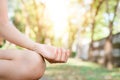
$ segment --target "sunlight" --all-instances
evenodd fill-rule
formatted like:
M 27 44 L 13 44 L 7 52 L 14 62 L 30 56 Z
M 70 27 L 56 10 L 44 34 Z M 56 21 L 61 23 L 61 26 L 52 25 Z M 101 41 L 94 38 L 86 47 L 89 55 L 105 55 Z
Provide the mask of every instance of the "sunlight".
M 64 33 L 66 29 L 67 25 L 68 27 L 67 18 L 68 17 L 67 10 L 67 1 L 63 0 L 47 0 L 46 2 L 46 6 L 48 13 L 48 14 L 50 18 L 53 23 L 53 29 L 55 37 L 57 38 L 61 37 Z

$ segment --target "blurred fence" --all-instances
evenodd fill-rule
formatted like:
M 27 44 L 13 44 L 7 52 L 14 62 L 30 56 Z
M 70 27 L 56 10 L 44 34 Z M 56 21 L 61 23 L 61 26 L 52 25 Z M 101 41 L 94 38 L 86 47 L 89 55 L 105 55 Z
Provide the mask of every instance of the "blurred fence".
M 100 62 L 104 61 L 105 51 L 104 50 L 104 46 L 106 39 L 107 38 L 104 38 L 97 41 L 94 41 L 93 46 L 93 51 L 92 56 L 93 54 L 93 59 L 95 62 L 99 62 L 102 61 Z M 113 64 L 119 66 L 120 66 L 120 33 L 116 33 L 118 34 L 113 35 L 112 41 L 113 45 L 112 43 L 113 47 L 112 54 L 113 60 Z M 79 54 L 79 57 L 84 60 L 88 60 L 88 56 L 89 52 L 88 53 L 89 49 L 89 43 L 85 44 L 83 44 L 78 46 L 77 44 L 77 54 Z
M 113 49 L 112 51 L 113 63 L 118 66 L 120 65 L 120 33 L 116 33 L 118 34 L 113 35 L 112 41 L 113 45 L 112 43 Z M 93 45 L 94 46 L 93 49 L 93 54 L 96 61 L 97 61 L 105 56 L 104 47 L 104 43 L 105 45 L 106 38 L 104 38 L 100 40 L 94 42 Z

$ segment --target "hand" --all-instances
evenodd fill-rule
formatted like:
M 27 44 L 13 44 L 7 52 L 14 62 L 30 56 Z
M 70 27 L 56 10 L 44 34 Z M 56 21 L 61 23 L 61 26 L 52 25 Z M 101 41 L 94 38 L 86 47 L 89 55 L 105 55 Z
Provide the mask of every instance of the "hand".
M 35 49 L 36 52 L 41 54 L 45 59 L 51 63 L 63 63 L 67 61 L 70 54 L 70 51 L 68 50 L 66 50 L 62 48 L 58 48 L 56 47 L 43 44 L 36 44 Z

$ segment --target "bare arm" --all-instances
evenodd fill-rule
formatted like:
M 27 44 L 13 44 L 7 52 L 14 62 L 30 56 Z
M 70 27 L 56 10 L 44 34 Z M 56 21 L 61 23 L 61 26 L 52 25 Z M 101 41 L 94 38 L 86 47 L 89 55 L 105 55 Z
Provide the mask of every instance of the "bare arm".
M 54 63 L 59 62 L 63 62 L 67 61 L 68 57 L 70 54 L 71 53 L 67 50 L 59 48 L 53 47 L 55 46 L 50 46 L 42 44 L 37 44 L 39 43 L 34 42 L 24 35 L 14 27 L 15 26 L 9 23 L 7 5 L 7 0 L 0 0 L 0 34 L 7 40 L 19 46 L 32 50 L 36 51 L 38 53 L 48 60 L 48 61 L 52 63 L 56 62 Z
M 0 34 L 7 40 L 15 44 L 28 49 L 32 50 L 34 46 L 35 42 L 34 42 L 20 32 L 13 26 L 15 25 L 13 25 L 9 22 L 8 15 L 7 4 L 7 0 L 1 0 L 0 3 L 1 7 L 0 8 Z

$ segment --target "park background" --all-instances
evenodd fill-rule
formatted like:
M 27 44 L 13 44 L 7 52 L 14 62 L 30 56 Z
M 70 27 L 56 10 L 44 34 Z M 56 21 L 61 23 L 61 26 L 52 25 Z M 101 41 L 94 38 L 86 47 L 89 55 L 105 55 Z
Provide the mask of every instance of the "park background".
M 8 0 L 8 4 L 9 16 L 11 23 L 13 23 L 20 31 L 33 40 L 39 43 L 40 43 L 57 46 L 58 47 L 63 47 L 67 49 L 70 49 L 71 53 L 72 53 L 67 63 L 65 64 L 51 64 L 47 62 L 47 66 L 45 74 L 41 80 L 120 80 L 120 26 L 120 0 Z M 22 48 L 11 43 L 5 40 L 0 36 L 0 48 L 3 49 L 9 49 L 7 48 L 14 49 L 22 49 Z

